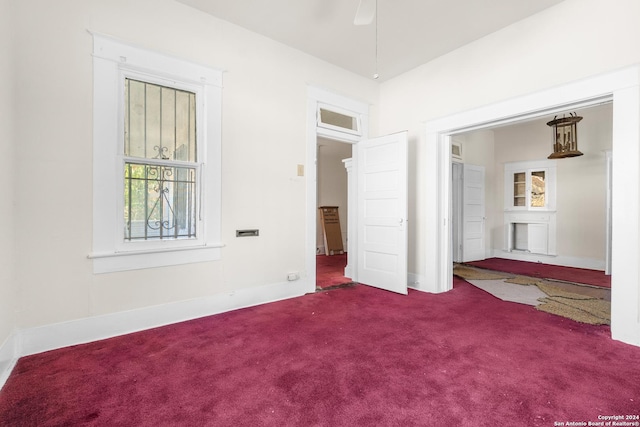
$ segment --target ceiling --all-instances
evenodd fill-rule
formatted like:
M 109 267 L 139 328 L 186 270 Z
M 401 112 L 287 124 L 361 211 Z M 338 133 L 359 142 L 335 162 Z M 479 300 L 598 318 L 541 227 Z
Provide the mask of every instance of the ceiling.
M 376 62 L 376 23 L 357 27 L 352 23 L 360 0 L 176 0 L 182 3 L 302 51 L 360 75 L 370 78 L 377 72 L 381 81 L 394 77 L 444 54 L 561 2 L 561 0 L 378 0 L 377 28 L 378 38 Z

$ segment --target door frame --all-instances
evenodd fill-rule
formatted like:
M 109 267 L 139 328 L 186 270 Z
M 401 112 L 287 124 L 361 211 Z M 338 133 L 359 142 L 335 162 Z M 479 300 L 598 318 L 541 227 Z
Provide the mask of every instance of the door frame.
M 635 65 L 616 71 L 582 80 L 435 120 L 425 123 L 425 141 L 428 155 L 433 155 L 433 161 L 427 165 L 435 168 L 437 178 L 433 184 L 426 183 L 426 188 L 435 192 L 436 198 L 435 212 L 429 212 L 429 223 L 425 229 L 434 236 L 424 236 L 427 241 L 434 239 L 425 261 L 426 281 L 423 289 L 430 292 L 444 292 L 452 289 L 452 267 L 450 247 L 451 240 L 450 211 L 451 161 L 450 144 L 452 136 L 456 134 L 539 117 L 552 115 L 556 112 L 585 107 L 613 101 L 613 152 L 625 152 L 625 156 L 616 156 L 612 176 L 613 181 L 612 214 L 612 253 L 616 260 L 612 264 L 612 311 L 611 332 L 612 338 L 640 347 L 640 268 L 637 261 L 640 257 L 640 228 L 638 223 L 640 216 L 640 199 L 626 196 L 640 194 L 640 65 Z
M 309 85 L 307 89 L 307 125 L 306 148 L 306 242 L 305 246 L 306 282 L 305 286 L 307 293 L 315 292 L 316 284 L 317 187 L 317 137 L 322 137 L 346 143 L 355 144 L 364 139 L 368 139 L 369 117 L 369 104 L 336 94 L 323 88 Z M 351 132 L 342 132 L 338 130 L 318 126 L 317 112 L 320 105 L 334 107 L 342 111 L 353 113 L 360 119 L 360 130 L 358 134 Z M 349 190 L 348 205 L 348 230 L 347 253 L 348 263 L 347 268 L 351 273 L 351 280 L 357 281 L 357 239 L 351 237 L 357 228 L 357 204 Z M 353 150 L 352 160 L 345 165 L 349 172 L 349 188 L 357 187 L 357 150 Z

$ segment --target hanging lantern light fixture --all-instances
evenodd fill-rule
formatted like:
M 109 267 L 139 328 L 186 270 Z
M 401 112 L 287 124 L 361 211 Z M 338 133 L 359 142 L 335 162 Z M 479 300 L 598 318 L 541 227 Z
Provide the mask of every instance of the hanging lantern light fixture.
M 551 121 L 546 124 L 552 128 L 554 141 L 553 146 L 553 153 L 547 157 L 550 159 L 555 159 L 582 156 L 584 154 L 578 150 L 577 143 L 577 123 L 583 119 L 575 113 L 570 113 L 569 117 L 556 118 L 557 116 Z

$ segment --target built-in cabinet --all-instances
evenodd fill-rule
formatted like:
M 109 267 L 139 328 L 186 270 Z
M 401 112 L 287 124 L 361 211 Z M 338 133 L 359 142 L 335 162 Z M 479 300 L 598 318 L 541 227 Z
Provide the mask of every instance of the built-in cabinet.
M 520 162 L 511 162 L 505 164 L 505 211 L 555 211 L 556 169 L 555 160 L 542 160 L 544 161 Z
M 556 255 L 556 165 L 554 160 L 543 160 L 539 161 L 505 163 L 504 188 L 505 250 L 511 252 L 518 252 L 547 255 Z

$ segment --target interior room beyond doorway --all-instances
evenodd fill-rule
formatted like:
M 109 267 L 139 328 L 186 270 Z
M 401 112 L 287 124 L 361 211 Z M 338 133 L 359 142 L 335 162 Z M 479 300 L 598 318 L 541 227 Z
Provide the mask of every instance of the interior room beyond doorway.
M 535 212 L 541 218 L 553 218 L 554 224 L 543 224 L 546 231 L 543 248 L 532 249 L 523 245 L 521 233 L 509 233 L 508 219 L 515 213 L 524 215 L 510 207 L 508 194 L 509 186 L 507 169 L 509 165 L 518 163 L 545 162 L 552 151 L 551 129 L 545 124 L 557 115 L 455 135 L 453 141 L 461 150 L 457 165 L 463 164 L 482 167 L 486 173 L 482 198 L 483 203 L 482 226 L 484 250 L 480 253 L 486 258 L 494 257 L 599 270 L 605 270 L 607 249 L 610 244 L 607 235 L 607 198 L 609 189 L 607 163 L 607 155 L 612 149 L 612 102 L 575 111 L 583 118 L 578 127 L 578 145 L 584 156 L 556 160 L 554 206 Z M 457 185 L 456 177 L 452 176 L 452 245 L 454 261 L 476 261 L 464 256 L 465 233 L 469 233 L 464 224 L 464 205 L 462 192 L 463 184 Z M 518 237 L 518 241 L 513 244 L 507 240 Z M 461 167 L 452 167 L 453 172 L 459 171 Z
M 563 114 L 456 135 L 452 139 L 457 154 L 452 160 L 452 255 L 454 263 L 454 274 L 501 299 L 536 306 L 537 309 L 586 323 L 610 325 L 611 313 L 610 295 L 611 277 L 605 274 L 608 250 L 611 244 L 607 230 L 610 225 L 608 211 L 610 193 L 609 164 L 612 147 L 612 102 L 577 110 L 583 119 L 580 124 L 578 141 L 582 156 L 555 160 L 551 164 L 547 158 L 552 151 L 552 142 L 547 122 Z M 514 199 L 514 185 L 535 193 L 535 204 Z M 527 179 L 514 165 L 537 165 L 545 165 Z M 471 186 L 466 181 L 467 170 L 472 174 L 477 170 L 483 171 L 484 182 L 478 184 L 476 177 L 470 178 Z M 598 277 L 595 281 L 586 280 L 591 276 Z
M 323 288 L 345 284 L 351 282 L 350 278 L 345 277 L 345 268 L 347 264 L 348 208 L 348 176 L 343 160 L 352 157 L 352 144 L 336 141 L 318 136 L 317 145 L 317 205 L 318 211 L 316 224 L 316 288 Z M 343 251 L 335 251 L 328 247 L 321 221 L 319 207 L 329 207 L 336 208 L 339 219 L 339 230 Z

